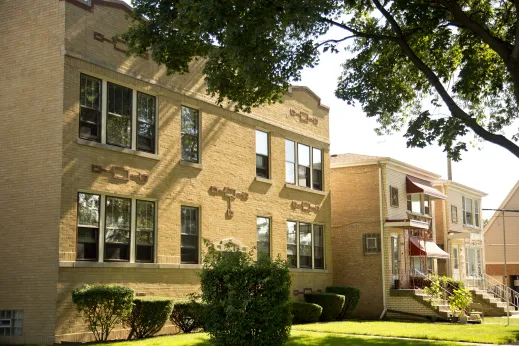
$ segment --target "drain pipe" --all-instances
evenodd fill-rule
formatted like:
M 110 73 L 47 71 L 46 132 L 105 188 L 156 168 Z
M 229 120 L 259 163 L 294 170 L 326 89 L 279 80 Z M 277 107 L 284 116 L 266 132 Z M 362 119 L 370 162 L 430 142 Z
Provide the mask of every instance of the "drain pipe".
M 383 191 L 382 166 L 379 160 L 378 162 L 379 180 L 379 200 L 380 224 L 381 246 L 381 255 L 382 277 L 382 288 L 383 306 L 384 308 L 382 313 L 380 316 L 380 320 L 384 317 L 387 311 L 386 298 L 386 286 L 385 281 L 386 283 L 385 272 L 385 254 L 384 247 L 385 249 L 384 234 L 383 209 Z

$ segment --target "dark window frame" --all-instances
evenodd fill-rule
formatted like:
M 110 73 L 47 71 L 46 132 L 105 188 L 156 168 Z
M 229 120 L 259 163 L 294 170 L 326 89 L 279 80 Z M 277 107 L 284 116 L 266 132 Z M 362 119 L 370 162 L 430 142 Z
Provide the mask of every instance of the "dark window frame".
M 393 207 L 399 207 L 399 190 L 397 187 L 391 186 L 390 187 L 390 206 Z
M 104 215 L 104 229 L 103 250 L 104 248 L 103 255 L 103 262 L 131 262 L 131 254 L 132 248 L 131 250 L 132 232 L 132 206 L 133 200 L 132 198 L 122 197 L 110 195 L 105 195 L 105 201 L 104 206 L 105 210 Z M 107 222 L 108 215 L 107 208 L 108 198 L 112 198 L 128 200 L 130 201 L 129 210 L 129 223 L 128 221 L 129 228 L 127 231 L 129 234 L 127 247 L 128 255 L 128 259 L 113 259 L 107 258 L 107 244 L 120 244 L 127 245 L 123 243 L 114 243 L 106 241 L 108 227 Z M 116 229 L 117 228 L 109 227 L 112 229 Z
M 364 255 L 379 254 L 381 253 L 381 238 L 379 233 L 364 233 L 363 236 L 363 251 Z M 372 247 L 368 246 L 371 239 L 375 239 L 375 247 Z
M 200 150 L 200 135 L 201 125 L 200 127 L 201 119 L 201 114 L 200 110 L 185 105 L 181 105 L 181 147 L 180 145 L 181 151 L 181 160 L 185 162 L 200 163 L 201 159 Z M 191 134 L 185 132 L 183 125 L 184 125 L 183 116 L 184 112 L 183 111 L 184 108 L 186 108 L 196 112 L 196 135 Z M 196 158 L 195 160 L 188 158 L 184 158 L 184 138 L 188 137 L 192 139 L 196 139 Z
M 180 212 L 181 219 L 180 240 L 180 264 L 199 264 L 200 260 L 200 226 L 201 222 L 200 215 L 200 208 L 192 206 L 185 205 L 181 205 Z M 182 233 L 182 225 L 184 221 L 183 214 L 183 209 L 196 210 L 196 235 L 189 234 L 185 233 Z M 196 261 L 184 261 L 182 258 L 182 248 L 194 249 L 196 254 Z M 195 238 L 195 241 L 193 243 L 196 245 L 193 247 L 189 247 L 182 245 L 182 236 L 190 236 Z
M 101 214 L 101 210 L 102 206 L 101 204 L 102 200 L 100 194 L 83 192 L 78 192 L 77 195 L 76 230 L 76 261 L 84 261 L 97 262 L 99 259 L 99 241 Z M 80 218 L 80 204 L 79 202 L 81 194 L 88 195 L 97 196 L 99 199 L 98 214 L 97 227 L 84 227 L 87 225 L 80 226 L 79 222 Z M 95 242 L 94 240 L 95 248 L 95 254 L 96 252 L 95 258 L 78 258 L 79 253 L 78 246 L 81 243 L 86 243 L 79 241 L 79 228 L 90 228 L 95 230 Z
M 270 133 L 262 130 L 257 129 L 255 130 L 256 146 L 258 141 L 258 133 L 262 133 L 266 135 L 267 139 L 267 155 L 262 154 L 258 152 L 256 147 L 256 176 L 261 178 L 270 179 Z M 262 166 L 258 166 L 258 157 L 260 161 L 265 164 Z
M 85 74 L 81 73 L 80 78 L 79 113 L 79 121 L 78 134 L 79 138 L 96 142 L 101 142 L 102 138 L 102 108 L 103 88 L 103 84 L 101 79 Z M 99 82 L 98 105 L 98 109 L 86 105 L 82 105 L 82 81 L 89 79 Z M 90 125 L 95 125 L 97 129 L 97 137 L 87 136 L 82 136 L 81 130 L 83 122 Z M 85 120 L 82 120 L 84 109 L 97 112 L 96 123 L 94 124 Z

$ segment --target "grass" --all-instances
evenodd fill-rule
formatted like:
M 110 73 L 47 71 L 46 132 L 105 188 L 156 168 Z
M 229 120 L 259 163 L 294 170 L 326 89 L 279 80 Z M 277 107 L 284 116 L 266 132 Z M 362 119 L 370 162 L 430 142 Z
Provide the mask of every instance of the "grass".
M 495 324 L 506 325 L 507 323 L 507 318 L 505 317 L 486 317 L 485 319 L 485 323 L 488 324 Z M 510 318 L 510 326 L 519 326 L 519 318 Z
M 495 319 L 488 318 L 483 325 L 461 325 L 455 324 L 433 323 L 401 322 L 375 321 L 353 321 L 322 323 L 292 326 L 294 331 L 308 331 L 333 334 L 345 334 L 400 337 L 447 341 L 474 342 L 479 343 L 501 344 L 519 341 L 519 323 L 515 322 L 515 324 L 508 327 L 502 323 L 501 319 Z M 506 325 L 506 318 L 504 322 Z
M 313 345 L 320 346 L 375 346 L 379 345 L 400 346 L 426 346 L 432 344 L 442 346 L 452 346 L 460 344 L 449 342 L 436 342 L 432 343 L 427 341 L 402 340 L 375 338 L 370 337 L 339 335 L 341 334 L 320 333 L 304 331 L 293 331 L 290 340 L 286 345 L 287 346 Z M 108 344 L 89 344 L 88 346 L 167 346 L 184 346 L 188 345 L 195 346 L 211 346 L 207 333 L 196 333 L 194 334 L 181 334 L 173 336 L 164 336 L 151 338 L 135 341 L 130 341 L 116 342 Z

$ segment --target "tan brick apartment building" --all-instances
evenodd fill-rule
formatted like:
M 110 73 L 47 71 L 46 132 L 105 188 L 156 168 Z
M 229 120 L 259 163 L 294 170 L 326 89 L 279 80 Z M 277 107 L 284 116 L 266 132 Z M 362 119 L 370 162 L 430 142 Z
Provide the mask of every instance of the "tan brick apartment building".
M 389 313 L 409 313 L 419 315 L 437 315 L 428 304 L 421 304 L 414 296 L 414 288 L 423 284 L 423 276 L 437 272 L 437 258 L 447 258 L 448 254 L 443 251 L 435 244 L 436 234 L 434 219 L 434 200 L 442 200 L 448 197 L 433 187 L 433 182 L 440 177 L 435 174 L 391 158 L 351 154 L 332 155 L 331 162 L 332 213 L 332 239 L 333 245 L 334 283 L 340 285 L 349 285 L 361 288 L 361 298 L 358 308 L 354 311 L 357 316 L 365 318 L 377 318 Z
M 193 62 L 191 74 L 168 76 L 148 58 L 127 58 L 124 43 L 111 38 L 125 31 L 128 6 L 117 0 L 59 0 L 37 1 L 0 1 L 1 43 L 0 73 L 2 80 L 0 94 L 1 137 L 0 198 L 2 244 L 0 254 L 4 261 L 0 271 L 2 294 L 0 298 L 0 343 L 46 343 L 90 340 L 90 335 L 71 302 L 71 290 L 85 283 L 114 283 L 131 286 L 141 295 L 164 295 L 181 298 L 197 289 L 203 237 L 215 242 L 233 242 L 246 251 L 256 247 L 271 256 L 287 257 L 292 267 L 293 295 L 321 289 L 332 283 L 331 230 L 328 108 L 320 104 L 320 99 L 306 87 L 294 87 L 281 104 L 255 109 L 249 114 L 236 113 L 216 106 L 206 94 L 199 61 Z M 124 330 L 115 330 L 113 337 L 124 337 Z

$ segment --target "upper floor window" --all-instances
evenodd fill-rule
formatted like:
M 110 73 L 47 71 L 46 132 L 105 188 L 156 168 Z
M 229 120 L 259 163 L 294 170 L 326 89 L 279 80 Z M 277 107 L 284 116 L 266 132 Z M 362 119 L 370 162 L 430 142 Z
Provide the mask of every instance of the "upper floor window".
M 199 111 L 195 109 L 183 106 L 181 108 L 181 146 L 182 160 L 190 162 L 199 163 Z
M 199 261 L 199 208 L 195 207 L 183 206 L 181 208 L 181 263 L 190 264 L 197 264 Z
M 480 227 L 480 221 L 479 200 L 475 200 L 462 196 L 462 203 L 463 211 L 462 209 L 463 219 L 463 224 L 473 226 Z
M 297 185 L 323 191 L 323 181 L 322 150 L 288 140 L 285 140 L 285 156 L 286 182 L 290 184 L 297 184 Z
M 431 205 L 431 203 L 430 196 L 426 195 L 423 196 L 424 214 L 427 215 L 431 215 L 431 209 L 430 211 Z
M 390 203 L 391 207 L 399 207 L 399 203 L 398 188 L 391 186 L 390 187 Z
M 480 225 L 480 213 L 479 209 L 480 209 L 479 205 L 479 201 L 477 200 L 475 200 L 474 203 L 474 225 L 477 227 L 481 226 Z
M 287 221 L 287 259 L 290 267 L 295 268 L 324 269 L 324 227 L 325 226 L 301 222 Z
M 258 258 L 262 254 L 270 258 L 270 218 L 264 217 L 257 217 L 257 248 Z
M 116 146 L 153 153 L 156 153 L 156 98 L 152 96 L 132 89 L 83 74 L 80 75 L 80 98 L 79 137 L 85 139 Z M 137 107 L 134 107 L 134 100 L 136 100 Z
M 458 217 L 457 210 L 457 206 L 451 205 L 451 222 L 455 224 L 458 223 Z
M 256 130 L 256 176 L 265 178 L 269 179 L 269 135 L 267 132 Z
M 422 207 L 421 194 L 407 194 L 407 210 L 414 213 L 422 214 Z
M 364 254 L 377 254 L 381 252 L 381 243 L 380 234 L 376 233 L 371 233 L 369 234 L 363 234 L 363 250 Z
M 76 256 L 77 260 L 87 260 L 96 261 L 102 258 L 106 261 L 154 262 L 154 246 L 156 229 L 155 224 L 155 202 L 135 199 L 79 192 L 78 197 L 77 238 L 77 249 Z M 131 240 L 135 237 L 135 247 L 131 249 Z M 131 216 L 135 214 L 135 221 Z M 105 239 L 101 243 L 99 239 Z M 99 257 L 100 253 L 105 254 Z

